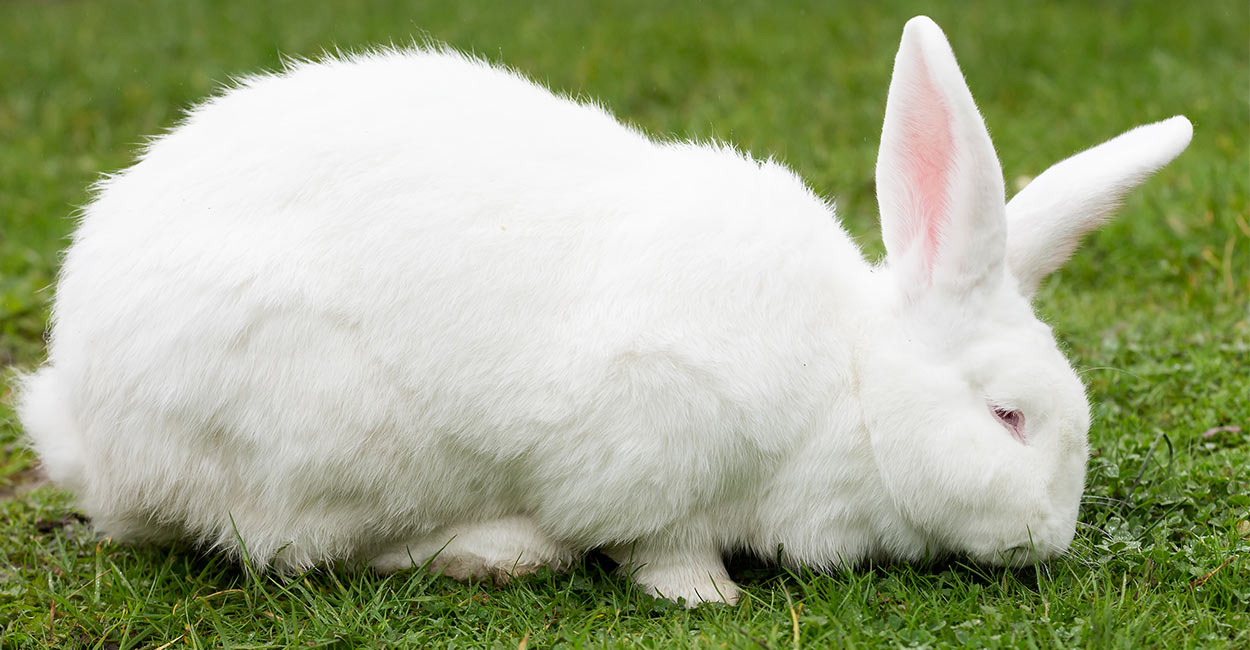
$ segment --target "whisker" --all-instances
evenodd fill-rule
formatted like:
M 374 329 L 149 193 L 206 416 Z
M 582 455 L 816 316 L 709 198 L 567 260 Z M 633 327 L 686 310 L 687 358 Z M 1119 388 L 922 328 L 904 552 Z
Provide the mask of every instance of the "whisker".
M 1106 530 L 1096 525 L 1085 522 L 1077 521 L 1076 523 L 1077 525 L 1097 532 L 1104 536 L 1108 535 Z
M 1128 375 L 1140 380 L 1144 380 L 1145 378 L 1122 368 L 1107 366 L 1100 366 L 1096 367 L 1092 367 L 1082 368 L 1077 370 L 1077 375 L 1084 375 L 1086 372 L 1098 370 L 1107 370 L 1120 372 Z
M 1081 500 L 1081 504 L 1090 503 L 1123 505 L 1128 503 L 1127 500 L 1118 498 L 1093 495 L 1084 495 Z
M 1096 557 L 1099 553 L 1097 549 L 1092 544 L 1082 541 L 1074 540 L 1069 549 L 1069 556 L 1078 561 L 1078 563 L 1084 566 L 1092 566 L 1098 563 Z

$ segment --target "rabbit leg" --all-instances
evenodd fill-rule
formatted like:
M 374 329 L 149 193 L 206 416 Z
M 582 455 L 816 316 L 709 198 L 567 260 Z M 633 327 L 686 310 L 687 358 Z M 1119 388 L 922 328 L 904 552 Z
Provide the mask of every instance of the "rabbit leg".
M 655 547 L 642 542 L 606 547 L 601 550 L 620 565 L 619 571 L 627 575 L 648 594 L 676 601 L 684 597 L 687 608 L 704 603 L 715 602 L 735 604 L 740 596 L 740 589 L 729 577 L 719 550 L 712 548 L 700 549 Z
M 565 570 L 577 556 L 575 551 L 554 541 L 539 529 L 526 517 L 517 516 L 490 521 L 444 527 L 430 534 L 393 548 L 373 558 L 369 563 L 376 571 L 387 572 L 425 566 L 430 570 L 458 580 L 490 580 L 500 584 L 508 582 L 512 577 L 533 573 L 545 565 L 555 571 Z

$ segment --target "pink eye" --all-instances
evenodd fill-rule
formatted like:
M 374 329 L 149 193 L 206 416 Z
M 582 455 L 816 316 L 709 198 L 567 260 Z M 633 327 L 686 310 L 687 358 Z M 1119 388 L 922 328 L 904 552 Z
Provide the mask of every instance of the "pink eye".
M 1016 440 L 1023 444 L 1027 444 L 1024 429 L 1025 422 L 1023 413 L 1018 410 L 1006 409 L 998 407 L 991 407 L 995 416 L 1003 427 L 1009 431 Z

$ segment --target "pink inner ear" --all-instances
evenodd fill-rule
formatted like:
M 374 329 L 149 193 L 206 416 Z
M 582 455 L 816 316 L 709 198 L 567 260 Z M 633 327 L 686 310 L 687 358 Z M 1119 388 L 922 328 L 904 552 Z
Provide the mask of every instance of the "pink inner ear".
M 913 208 L 919 212 L 910 216 L 913 221 L 907 225 L 909 238 L 920 235 L 926 276 L 931 277 L 943 229 L 950 220 L 948 200 L 948 184 L 953 172 L 955 155 L 950 110 L 934 83 L 923 58 L 918 57 L 915 76 L 908 88 L 908 96 L 902 107 L 904 173 L 913 193 Z

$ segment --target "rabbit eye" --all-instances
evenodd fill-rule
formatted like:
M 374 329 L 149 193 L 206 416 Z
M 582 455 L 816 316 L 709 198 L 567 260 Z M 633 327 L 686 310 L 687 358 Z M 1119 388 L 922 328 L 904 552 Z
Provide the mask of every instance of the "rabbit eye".
M 993 413 L 1003 427 L 1017 440 L 1023 444 L 1027 444 L 1024 429 L 1025 421 L 1023 413 L 1018 410 L 996 407 L 992 407 Z

